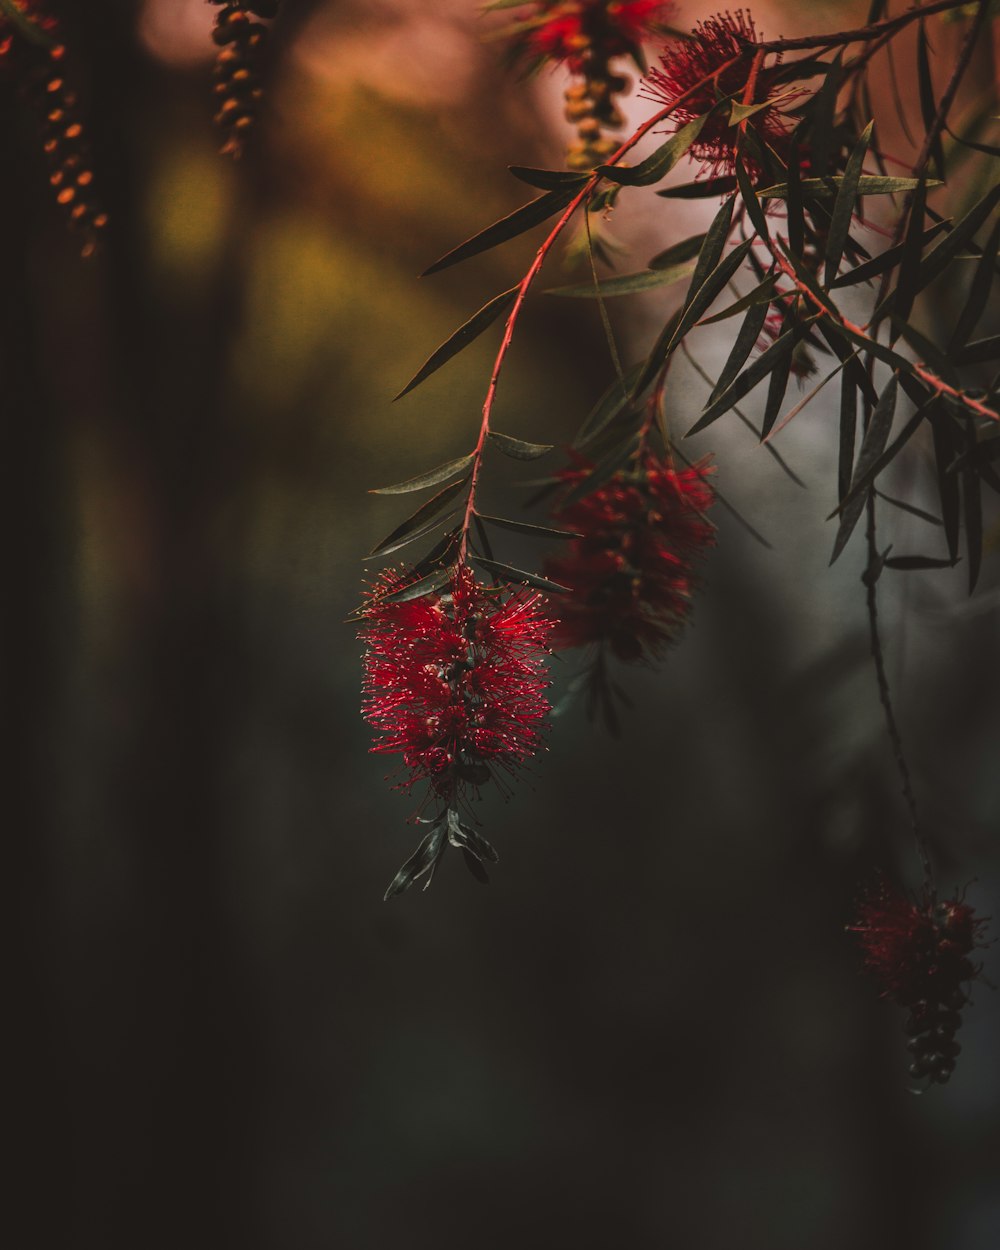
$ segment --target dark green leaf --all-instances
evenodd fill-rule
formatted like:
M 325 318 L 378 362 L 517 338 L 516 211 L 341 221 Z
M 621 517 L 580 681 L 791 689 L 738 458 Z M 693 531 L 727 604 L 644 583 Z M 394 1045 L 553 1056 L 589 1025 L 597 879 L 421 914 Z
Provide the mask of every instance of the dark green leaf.
M 961 502 L 958 477 L 948 470 L 956 454 L 962 448 L 960 436 L 953 422 L 940 402 L 934 402 L 929 406 L 928 415 L 931 422 L 942 517 L 949 554 L 954 561 L 958 556 Z
M 431 265 L 421 276 L 428 276 L 508 241 L 542 222 L 568 205 L 574 196 L 574 188 L 561 188 L 549 192 L 521 207 L 464 242 Z
M 426 502 L 405 520 L 369 553 L 370 557 L 379 555 L 391 549 L 395 551 L 401 544 L 399 540 L 422 529 L 455 498 L 465 487 L 468 481 L 468 477 L 463 477 L 445 488 Z
M 462 472 L 473 461 L 473 453 L 464 456 L 448 462 L 406 481 L 382 488 L 376 488 L 368 493 L 389 495 L 409 493 L 440 484 Z
M 718 313 L 704 318 L 699 322 L 699 326 L 705 326 L 727 319 L 755 306 L 764 305 L 766 309 L 774 295 L 776 280 L 775 276 L 768 276 L 751 291 Z
M 595 170 L 606 179 L 617 184 L 629 186 L 649 186 L 663 178 L 686 153 L 697 138 L 707 117 L 699 117 L 688 123 L 674 134 L 653 153 L 635 166 L 601 165 Z
M 364 557 L 364 559 L 370 559 L 375 557 L 382 558 L 391 554 L 412 543 L 425 537 L 451 517 L 458 509 L 453 509 L 449 512 L 435 517 L 425 525 L 414 531 L 409 531 L 392 543 L 387 539 L 384 544 L 380 544 L 377 550 Z
M 502 453 L 511 458 L 523 461 L 531 461 L 542 457 L 553 449 L 553 445 L 547 445 L 530 442 L 491 430 L 488 436 Z
M 904 244 L 900 243 L 857 267 L 839 275 L 830 285 L 834 288 L 849 286 L 870 280 L 895 267 L 903 254 Z M 921 254 L 926 245 L 936 237 L 949 223 L 945 221 L 939 221 L 923 232 L 920 243 Z
M 862 133 L 848 160 L 837 190 L 825 252 L 825 280 L 827 285 L 831 284 L 837 275 L 843 255 L 845 243 L 849 235 L 864 164 L 872 136 L 874 123 L 872 120 Z
M 575 298 L 608 298 L 671 285 L 690 275 L 695 267 L 695 262 L 690 260 L 669 268 L 650 269 L 608 279 L 601 282 L 598 291 L 592 282 L 548 289 L 544 294 Z
M 852 473 L 856 435 L 858 386 L 856 379 L 846 367 L 842 375 L 839 426 L 838 493 L 838 499 L 843 501 L 850 487 Z
M 863 440 L 852 480 L 852 485 L 840 507 L 840 523 L 831 558 L 831 564 L 837 559 L 851 535 L 864 507 L 867 488 L 861 487 L 867 475 L 878 462 L 886 446 L 894 417 L 898 390 L 898 379 L 894 374 L 885 387 L 873 412 Z
M 804 248 L 804 232 L 805 226 L 800 158 L 797 137 L 793 134 L 791 150 L 786 171 L 786 192 L 788 244 L 795 257 L 801 258 Z
M 718 211 L 705 235 L 705 240 L 700 252 L 686 301 L 689 304 L 708 277 L 717 267 L 723 254 L 731 228 L 735 202 L 735 197 L 729 197 Z
M 732 383 L 739 373 L 760 337 L 768 311 L 768 304 L 755 304 L 749 308 L 725 365 L 710 395 L 709 404 L 713 403 Z
M 930 154 L 938 177 L 944 178 L 945 162 L 940 132 L 934 131 L 937 109 L 934 86 L 931 73 L 925 25 L 925 20 L 918 22 L 917 47 L 918 91 L 925 132 L 933 135 Z
M 568 593 L 569 588 L 531 572 L 520 570 L 502 563 L 480 557 L 475 557 L 476 564 L 505 582 L 512 584 L 525 583 L 536 589 L 551 593 Z
M 834 142 L 834 125 L 837 101 L 843 81 L 843 49 L 839 49 L 822 84 L 813 97 L 811 113 L 811 127 L 809 139 L 810 166 L 821 179 L 829 173 Z
M 519 180 L 542 190 L 579 189 L 590 180 L 591 175 L 584 173 L 578 173 L 517 166 L 508 166 L 509 171 Z
M 443 821 L 423 839 L 415 852 L 399 870 L 385 893 L 384 901 L 404 892 L 422 876 L 427 873 L 433 874 L 434 869 L 446 845 L 445 840 L 446 828 Z
M 971 346 L 968 342 L 984 311 L 996 277 L 996 264 L 1000 239 L 1000 220 L 998 220 L 991 233 L 975 271 L 966 303 L 956 325 L 949 344 L 948 354 L 952 355 L 964 346 Z
M 905 501 L 894 498 L 876 489 L 875 493 L 879 498 L 892 505 L 933 525 L 941 526 L 942 522 L 939 518 Z
M 817 328 L 832 352 L 845 365 L 845 377 L 849 379 L 853 385 L 868 401 L 873 407 L 878 401 L 878 394 L 865 369 L 857 357 L 857 348 L 853 349 L 831 329 L 832 323 L 827 319 L 817 322 Z
M 916 290 L 922 290 L 948 266 L 953 258 L 969 243 L 1000 201 L 1000 182 L 997 182 L 965 216 L 957 221 L 948 235 L 921 261 Z M 928 181 L 928 186 L 934 185 Z
M 975 341 L 956 351 L 954 357 L 954 363 L 958 365 L 965 365 L 988 362 L 1000 358 L 1000 336 L 996 335 Z
M 728 194 L 734 190 L 736 186 L 735 177 L 725 176 L 667 188 L 657 191 L 656 195 L 665 198 L 690 199 L 715 198 Z
M 579 533 L 527 523 L 520 521 L 483 514 L 476 514 L 480 520 L 487 522 L 495 526 L 532 537 L 548 539 L 573 539 L 583 537 Z
M 735 164 L 737 182 L 742 200 L 755 230 L 760 238 L 766 240 L 770 237 L 766 218 L 753 187 L 742 158 L 742 149 L 744 145 L 741 139 L 740 150 Z
M 643 369 L 644 362 L 639 362 L 627 370 L 621 379 L 617 378 L 609 385 L 587 417 L 573 443 L 573 447 L 581 447 L 595 437 L 619 415 L 628 403 L 630 391 L 639 377 Z
M 723 415 L 747 394 L 791 352 L 795 344 L 795 335 L 790 331 L 786 331 L 741 374 L 734 381 L 717 399 L 711 401 L 698 420 L 687 433 L 686 437 L 699 432 Z
M 452 568 L 436 568 L 425 576 L 396 591 L 379 598 L 379 603 L 402 603 L 431 594 L 452 580 Z
M 678 318 L 672 318 L 664 328 L 650 354 L 634 391 L 635 396 L 648 386 L 682 339 L 714 301 L 740 267 L 752 245 L 752 240 L 746 240 L 722 259 L 699 287 L 695 291 L 694 282 L 697 277 L 697 271 L 692 279 L 689 300 Z
M 934 569 L 948 567 L 954 567 L 956 561 L 949 558 L 937 558 L 919 555 L 888 557 L 884 561 L 885 566 L 892 569 L 906 571 L 925 569 Z
M 926 206 L 926 182 L 922 179 L 913 195 L 907 229 L 899 264 L 899 270 L 893 304 L 894 321 L 905 323 L 909 317 L 917 291 L 917 275 L 923 248 L 923 228 Z M 904 328 L 902 324 L 894 324 L 890 338 L 891 344 Z
M 674 267 L 697 257 L 701 251 L 706 235 L 699 234 L 675 244 L 654 256 L 648 263 L 648 269 L 666 269 Z
M 792 359 L 794 351 L 794 346 L 793 351 L 786 354 L 776 365 L 770 375 L 768 391 L 762 423 L 762 439 L 766 439 L 773 428 L 786 392 L 791 369 Z M 786 320 L 785 325 L 788 325 L 797 342 L 800 338 L 797 328 Z
M 395 396 L 397 400 L 408 393 L 472 342 L 500 317 L 513 303 L 520 287 L 515 286 L 490 300 L 433 352 L 403 389 Z
M 889 177 L 878 175 L 863 175 L 858 182 L 857 193 L 862 196 L 913 191 L 918 184 L 918 179 L 906 177 Z M 800 186 L 803 197 L 807 199 L 836 199 L 843 176 L 801 179 Z M 776 184 L 756 192 L 760 199 L 787 198 L 788 189 L 787 184 Z M 927 179 L 927 185 L 930 189 L 944 184 L 939 180 Z

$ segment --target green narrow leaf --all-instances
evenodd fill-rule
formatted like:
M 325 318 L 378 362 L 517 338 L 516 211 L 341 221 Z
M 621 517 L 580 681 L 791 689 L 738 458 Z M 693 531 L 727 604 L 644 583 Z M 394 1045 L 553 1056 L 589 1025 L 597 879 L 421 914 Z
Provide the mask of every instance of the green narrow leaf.
M 701 249 L 685 303 L 689 303 L 719 263 L 729 236 L 735 204 L 735 197 L 729 197 L 718 211 L 705 235 L 705 240 Z
M 846 367 L 842 375 L 839 428 L 838 489 L 838 499 L 843 502 L 850 487 L 853 466 L 857 419 L 857 382 Z
M 857 390 L 866 397 L 867 401 L 873 406 L 878 402 L 878 393 L 868 375 L 866 370 L 857 357 L 857 349 L 852 350 L 844 340 L 832 331 L 828 320 L 820 320 L 817 324 L 817 328 L 831 351 L 845 367 L 845 376 L 849 378 Z
M 459 509 L 452 509 L 442 515 L 435 517 L 426 524 L 415 531 L 409 532 L 392 543 L 387 539 L 384 544 L 380 544 L 377 551 L 368 554 L 362 559 L 383 558 L 394 553 L 413 542 L 418 541 L 431 533 L 456 513 Z
M 399 540 L 420 530 L 448 505 L 464 488 L 468 481 L 468 477 L 463 477 L 440 491 L 408 517 L 370 552 L 369 556 L 380 555 L 390 549 L 394 550 L 401 544 Z
M 902 255 L 905 244 L 901 243 L 888 249 L 872 259 L 838 276 L 830 285 L 833 289 L 854 285 L 868 281 L 895 267 Z M 928 243 L 932 241 L 950 222 L 940 220 L 924 231 L 920 241 L 921 254 Z
M 1000 202 L 1000 182 L 997 182 L 965 216 L 955 223 L 953 228 L 937 247 L 922 260 L 918 274 L 917 287 L 918 292 L 923 289 L 947 267 L 951 261 L 971 240 Z
M 918 91 L 924 128 L 926 133 L 930 134 L 935 123 L 937 110 L 934 85 L 931 73 L 925 25 L 925 20 L 921 19 L 918 24 L 917 39 L 917 59 Z M 935 134 L 929 153 L 939 179 L 944 177 L 945 164 L 943 148 L 940 134 Z
M 737 183 L 741 197 L 751 221 L 759 237 L 765 240 L 770 238 L 766 217 L 763 211 L 743 162 L 741 155 L 743 144 L 741 139 L 740 150 L 735 164 Z
M 854 529 L 864 507 L 866 490 L 859 487 L 867 474 L 878 461 L 886 446 L 894 417 L 898 390 L 898 379 L 895 373 L 885 387 L 873 412 L 863 439 L 851 486 L 840 511 L 840 522 L 830 562 L 834 562 L 842 552 Z
M 530 442 L 491 430 L 488 435 L 500 452 L 511 458 L 523 461 L 530 461 L 542 457 L 553 449 L 553 445 L 547 445 Z
M 877 175 L 861 175 L 857 185 L 857 195 L 864 196 L 908 192 L 914 190 L 920 180 L 912 177 L 896 177 Z M 844 177 L 839 175 L 822 179 L 816 178 L 802 179 L 799 184 L 803 198 L 810 200 L 836 199 Z M 757 191 L 759 199 L 787 199 L 788 187 L 784 182 Z M 945 184 L 936 179 L 926 179 L 926 185 L 931 189 Z
M 953 362 L 958 365 L 965 365 L 989 362 L 1000 358 L 1000 336 L 990 336 L 992 337 L 977 340 L 956 351 Z
M 768 391 L 762 423 L 762 440 L 767 438 L 773 428 L 786 393 L 794 351 L 794 344 L 792 351 L 785 354 L 772 371 L 770 376 Z M 787 322 L 797 344 L 801 337 L 796 326 Z
M 918 555 L 889 557 L 884 560 L 884 566 L 888 568 L 903 571 L 909 571 L 925 569 L 935 569 L 947 567 L 954 567 L 956 561 L 949 558 L 937 558 Z
M 791 352 L 795 344 L 795 337 L 791 331 L 787 331 L 770 346 L 716 399 L 710 402 L 698 420 L 688 431 L 685 437 L 698 433 L 724 414 L 747 394 Z
M 579 533 L 524 522 L 485 514 L 477 513 L 479 519 L 495 526 L 532 537 L 550 539 L 575 539 L 583 536 Z
M 893 304 L 894 320 L 898 318 L 904 324 L 908 318 L 917 293 L 917 274 L 922 253 L 923 224 L 926 206 L 926 182 L 922 179 L 913 195 L 907 228 L 899 263 L 899 270 Z M 897 324 L 892 327 L 889 343 L 894 343 L 904 326 Z
M 508 166 L 509 172 L 524 183 L 543 190 L 581 189 L 590 179 L 590 174 L 516 166 Z
M 407 394 L 472 342 L 500 317 L 514 302 L 520 287 L 516 286 L 495 297 L 481 308 L 432 353 L 403 389 L 393 399 L 397 400 Z
M 529 571 L 520 570 L 506 564 L 481 557 L 475 557 L 473 562 L 492 574 L 512 584 L 524 583 L 536 589 L 551 593 L 568 593 L 569 588 Z
M 956 325 L 948 347 L 948 355 L 953 357 L 957 350 L 965 346 L 972 346 L 968 342 L 984 311 L 996 278 L 996 264 L 1000 239 L 1000 220 L 997 220 L 975 270 L 966 303 Z
M 633 392 L 633 398 L 650 384 L 678 344 L 714 301 L 739 268 L 752 245 L 752 240 L 746 240 L 721 260 L 690 299 L 677 318 L 671 318 L 655 343 Z
M 713 403 L 728 388 L 739 373 L 759 339 L 768 313 L 769 304 L 757 304 L 750 307 L 747 312 L 728 358 L 709 398 L 709 404 Z
M 665 198 L 692 199 L 715 198 L 726 195 L 733 191 L 736 185 L 735 178 L 731 176 L 724 176 L 667 188 L 654 192 L 657 196 Z
M 525 205 L 471 237 L 428 267 L 421 276 L 428 276 L 508 241 L 542 222 L 568 205 L 574 196 L 574 188 L 561 188 L 549 192 Z
M 599 293 L 591 282 L 547 289 L 545 294 L 563 297 L 595 299 L 599 297 L 608 298 L 671 285 L 690 275 L 694 271 L 695 262 L 691 260 L 669 268 L 651 269 L 607 279 L 601 282 Z
M 804 215 L 801 170 L 798 143 L 793 132 L 791 152 L 786 170 L 786 195 L 788 243 L 795 256 L 801 258 L 804 248 Z
M 444 849 L 446 828 L 442 821 L 420 843 L 417 849 L 401 868 L 393 879 L 384 896 L 384 902 L 406 891 L 424 874 L 429 874 L 428 884 Z
M 473 454 L 469 454 L 448 462 L 406 481 L 385 487 L 373 489 L 368 493 L 388 495 L 408 493 L 441 484 L 462 471 L 472 462 Z
M 699 234 L 675 244 L 654 256 L 648 263 L 648 269 L 667 269 L 681 264 L 686 261 L 694 259 L 699 255 L 705 239 L 705 234 Z
M 641 374 L 644 362 L 640 362 L 628 369 L 621 380 L 617 376 L 601 396 L 585 420 L 573 443 L 574 448 L 582 447 L 594 438 L 616 418 L 628 404 L 630 391 Z
M 774 295 L 776 279 L 773 275 L 769 275 L 748 293 L 720 312 L 701 319 L 698 323 L 699 327 L 713 324 L 739 314 L 752 307 L 761 305 L 768 306 Z
M 451 581 L 453 571 L 449 568 L 437 568 L 421 578 L 398 590 L 379 599 L 379 603 L 402 603 L 431 594 Z
M 839 49 L 820 88 L 813 97 L 810 113 L 812 123 L 809 141 L 810 165 L 820 179 L 829 174 L 834 142 L 834 127 L 837 101 L 843 81 L 843 49 Z
M 634 166 L 602 165 L 597 167 L 596 172 L 609 181 L 620 185 L 633 186 L 649 186 L 661 180 L 687 152 L 696 140 L 709 115 L 705 115 L 688 123 L 673 135 L 648 157 Z
M 881 499 L 893 506 L 938 527 L 942 526 L 941 519 L 905 501 L 890 496 L 876 489 L 875 494 Z
M 831 217 L 831 224 L 825 251 L 825 282 L 829 286 L 837 276 L 850 228 L 858 193 L 858 188 L 873 131 L 874 122 L 870 121 L 862 133 L 846 164 L 844 174 L 839 186 Z

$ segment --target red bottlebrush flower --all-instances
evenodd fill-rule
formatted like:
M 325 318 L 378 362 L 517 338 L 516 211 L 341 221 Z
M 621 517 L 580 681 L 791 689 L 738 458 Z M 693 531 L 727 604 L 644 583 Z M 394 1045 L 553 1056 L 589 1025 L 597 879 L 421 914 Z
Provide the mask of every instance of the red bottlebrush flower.
M 253 126 L 262 93 L 261 82 L 261 65 L 268 28 L 261 19 L 269 20 L 276 16 L 279 8 L 278 0 L 208 0 L 219 8 L 213 32 L 213 40 L 220 47 L 215 66 L 216 83 L 214 89 L 219 105 L 214 121 L 226 137 L 220 153 L 237 159 L 242 155 L 248 135 Z
M 857 920 L 848 928 L 858 934 L 864 955 L 864 964 L 881 986 L 882 995 L 911 1010 L 906 1029 L 914 1059 L 909 1069 L 912 1077 L 944 1083 L 950 1078 L 960 1046 L 954 1038 L 961 1021 L 960 1009 L 969 1001 L 963 986 L 980 974 L 970 958 L 987 920 L 976 917 L 973 908 L 957 897 L 940 903 L 926 890 L 916 901 L 909 898 L 882 878 L 859 899 Z
M 553 641 L 560 648 L 606 643 L 617 657 L 627 662 L 660 655 L 677 636 L 689 612 L 697 561 L 714 542 L 715 529 L 705 515 L 713 500 L 706 462 L 683 470 L 647 451 L 640 462 L 555 513 L 558 523 L 582 536 L 567 542 L 566 553 L 548 560 L 544 575 L 567 587 L 570 593 L 561 600 Z M 561 475 L 569 486 L 583 480 L 592 466 L 583 461 Z
M 596 57 L 603 61 L 622 55 L 636 55 L 641 41 L 658 33 L 674 5 L 672 0 L 538 0 L 524 15 L 523 22 L 512 40 L 512 51 L 516 57 L 525 57 L 537 62 L 566 63 L 574 73 L 582 73 L 587 57 Z
M 524 590 L 508 592 L 483 586 L 461 565 L 444 591 L 400 602 L 388 600 L 412 579 L 406 572 L 387 571 L 373 589 L 363 613 L 362 639 L 366 642 L 364 716 L 380 735 L 372 751 L 401 754 L 409 775 L 399 786 L 405 790 L 427 779 L 431 794 L 445 809 L 433 819 L 431 832 L 394 880 L 386 897 L 406 889 L 419 875 L 432 870 L 448 842 L 462 848 L 471 870 L 482 875 L 481 861 L 497 859 L 489 843 L 460 819 L 454 806 L 500 772 L 509 774 L 544 747 L 544 728 L 549 709 L 544 661 L 552 622 L 541 612 L 542 596 Z
M 741 9 L 713 16 L 698 24 L 689 39 L 671 41 L 660 56 L 661 68 L 652 68 L 645 80 L 646 95 L 669 105 L 685 93 L 696 89 L 670 116 L 680 126 L 709 113 L 720 97 L 731 96 L 741 101 L 748 77 L 753 46 L 759 41 L 752 17 Z M 729 125 L 728 112 L 715 112 L 708 118 L 690 152 L 713 176 L 734 175 L 739 129 Z M 786 147 L 791 126 L 776 104 L 751 115 L 746 121 L 761 143 L 781 151 Z M 759 69 L 752 103 L 764 103 L 774 92 L 777 65 Z M 743 161 L 756 173 L 752 156 L 747 152 Z

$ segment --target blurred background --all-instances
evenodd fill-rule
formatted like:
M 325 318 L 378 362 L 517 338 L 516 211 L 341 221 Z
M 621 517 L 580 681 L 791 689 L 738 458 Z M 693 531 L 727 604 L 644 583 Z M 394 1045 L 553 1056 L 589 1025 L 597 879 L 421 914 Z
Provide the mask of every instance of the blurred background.
M 686 446 L 717 457 L 719 489 L 772 543 L 764 550 L 724 509 L 691 626 L 663 669 L 624 674 L 635 704 L 619 741 L 570 712 L 508 804 L 487 798 L 481 816 L 502 857 L 488 890 L 447 858 L 431 890 L 382 904 L 382 891 L 417 839 L 359 714 L 360 656 L 351 625 L 368 550 L 401 516 L 400 504 L 365 492 L 462 453 L 472 441 L 496 337 L 492 332 L 395 407 L 389 401 L 431 350 L 490 296 L 516 282 L 537 245 L 533 235 L 429 280 L 416 274 L 458 241 L 528 198 L 506 164 L 560 166 L 566 139 L 557 73 L 520 86 L 504 72 L 471 0 L 283 0 L 259 140 L 238 167 L 217 157 L 210 90 L 212 8 L 198 0 L 99 0 L 63 8 L 111 227 L 101 256 L 82 264 L 50 200 L 32 119 L 2 86 L 0 356 L 6 827 L 12 914 L 11 1139 L 23 1165 L 10 1214 L 25 1220 L 9 1245 L 156 1250 L 509 1247 L 992 1250 L 1000 1239 L 1000 1001 L 980 984 L 952 1084 L 918 1099 L 907 1090 L 902 1012 L 879 1002 L 844 931 L 857 885 L 877 864 L 912 877 L 912 856 L 867 652 L 860 534 L 832 570 L 837 395 L 825 393 L 777 443 L 808 489 L 794 484 L 732 417 Z M 962 572 L 885 575 L 880 584 L 888 661 L 920 800 L 948 888 L 967 884 L 976 910 L 1000 915 L 997 618 L 1000 590 L 995 553 L 971 599 Z M 528 309 L 502 384 L 496 424 L 520 437 L 564 443 L 613 374 L 593 305 L 538 295 Z M 607 229 L 630 248 L 622 272 L 696 230 L 714 205 L 679 206 L 648 196 L 626 198 Z M 754 6 L 767 36 L 857 24 L 866 3 Z M 678 296 L 675 289 L 612 308 L 624 355 L 636 360 Z M 935 507 L 928 451 L 914 443 L 886 489 Z M 939 553 L 944 541 L 920 519 L 886 512 L 882 533 L 895 550 Z M 529 472 L 491 461 L 485 507 L 514 512 Z M 709 388 L 681 361 L 672 386 L 678 431 L 693 423 Z M 715 377 L 729 347 L 729 322 L 692 342 L 701 365 Z M 966 108 L 992 81 L 992 48 L 976 57 Z M 970 158 L 957 192 L 972 197 L 991 172 Z M 556 258 L 544 287 L 587 277 Z M 552 664 L 557 696 L 576 670 L 573 656 Z M 714 7 L 685 2 L 677 23 L 690 26 Z M 887 114 L 883 143 L 906 143 Z M 511 541 L 512 563 L 542 558 Z M 936 27 L 939 52 L 957 31 Z

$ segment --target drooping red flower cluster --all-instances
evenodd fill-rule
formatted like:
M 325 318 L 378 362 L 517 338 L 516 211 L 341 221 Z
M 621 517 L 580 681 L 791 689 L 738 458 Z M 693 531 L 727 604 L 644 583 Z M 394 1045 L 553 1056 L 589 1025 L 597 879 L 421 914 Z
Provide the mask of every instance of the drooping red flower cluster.
M 544 661 L 552 623 L 542 612 L 542 595 L 522 590 L 511 593 L 482 586 L 467 567 L 460 566 L 445 590 L 400 602 L 387 599 L 413 580 L 407 573 L 389 570 L 375 585 L 365 608 L 361 637 L 366 643 L 364 716 L 381 735 L 371 750 L 382 753 L 400 753 L 409 776 L 399 785 L 406 790 L 426 779 L 437 797 L 449 802 L 469 786 L 475 788 L 502 771 L 509 773 L 542 748 L 544 725 L 549 709 Z
M 759 41 L 752 16 L 740 9 L 707 18 L 696 27 L 689 39 L 671 40 L 660 57 L 661 68 L 651 68 L 645 82 L 646 95 L 669 105 L 687 92 L 693 92 L 670 116 L 678 127 L 709 113 L 720 98 L 729 96 L 740 102 L 762 104 L 775 94 L 777 65 L 760 67 L 750 102 L 743 99 L 754 47 Z M 738 127 L 730 125 L 729 109 L 717 110 L 708 117 L 690 153 L 712 176 L 734 175 L 739 132 Z M 786 147 L 791 125 L 776 103 L 751 115 L 746 123 L 760 143 L 783 153 Z M 758 167 L 752 152 L 744 152 L 744 163 L 755 173 Z
M 969 1001 L 964 985 L 980 974 L 970 957 L 987 922 L 959 897 L 938 903 L 926 890 L 915 902 L 882 878 L 859 899 L 857 920 L 848 928 L 857 933 L 864 953 L 864 964 L 881 986 L 883 996 L 911 1010 L 907 1023 L 908 1045 L 914 1057 L 909 1070 L 912 1077 L 944 1083 L 950 1078 L 960 1046 L 954 1039 L 961 1022 L 960 1009 Z
M 216 81 L 214 91 L 219 105 L 213 121 L 226 137 L 219 153 L 238 159 L 242 154 L 249 134 L 253 127 L 262 95 L 261 69 L 268 29 L 264 22 L 274 18 L 278 12 L 278 0 L 208 0 L 219 8 L 213 32 L 213 40 L 220 48 L 214 69 Z
M 690 611 L 696 563 L 715 542 L 715 528 L 705 515 L 715 498 L 706 477 L 711 471 L 706 462 L 678 471 L 670 461 L 647 451 L 637 464 L 556 511 L 557 523 L 581 535 L 567 542 L 565 553 L 546 562 L 545 575 L 568 588 L 569 593 L 558 602 L 559 620 L 552 640 L 558 649 L 606 643 L 617 657 L 626 661 L 657 657 L 675 640 Z M 587 476 L 593 466 L 583 460 L 560 475 L 570 488 Z
M 573 73 L 583 73 L 585 57 L 595 52 L 606 60 L 616 56 L 636 55 L 642 41 L 657 33 L 674 7 L 672 0 L 536 0 L 516 40 L 521 45 L 517 50 L 520 54 L 547 62 L 566 63 Z

